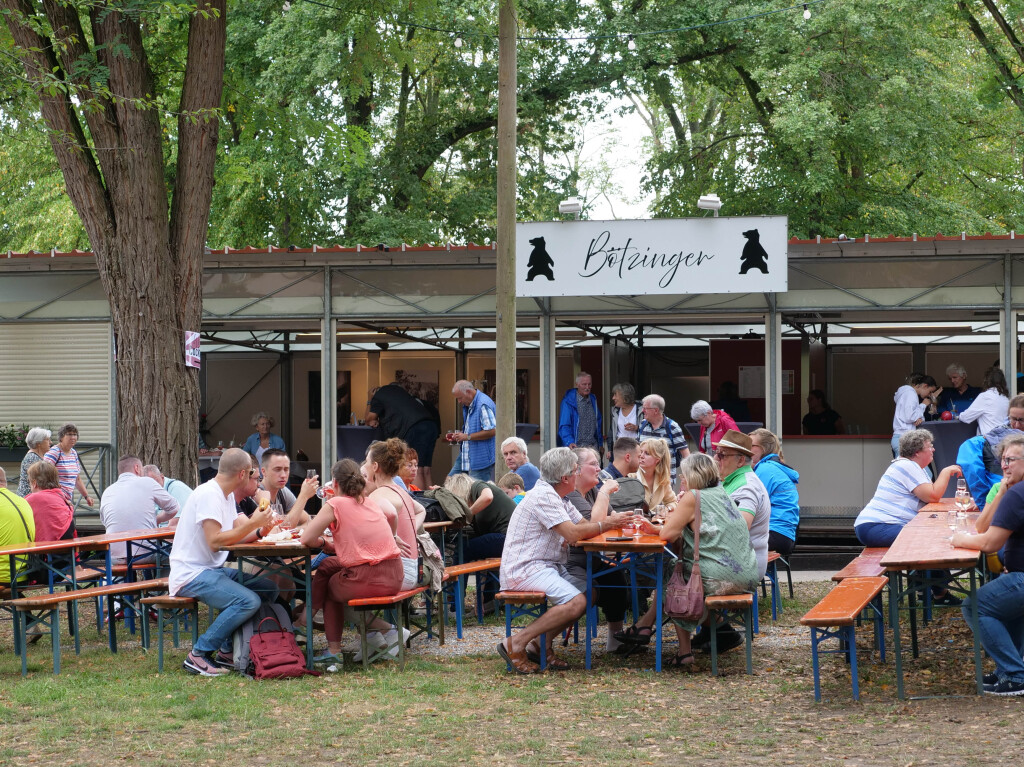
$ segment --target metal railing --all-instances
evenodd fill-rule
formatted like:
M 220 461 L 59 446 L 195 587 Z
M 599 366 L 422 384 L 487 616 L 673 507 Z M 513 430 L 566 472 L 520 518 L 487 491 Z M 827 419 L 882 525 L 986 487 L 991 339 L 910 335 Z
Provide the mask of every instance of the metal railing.
M 101 527 L 99 520 L 99 502 L 104 490 L 116 480 L 116 458 L 113 446 L 108 443 L 91 443 L 79 442 L 74 446 L 79 455 L 83 482 L 87 487 L 94 502 L 94 507 L 89 507 L 80 496 L 76 500 L 74 515 L 76 527 Z M 90 471 L 86 464 L 85 457 L 95 455 L 95 463 Z

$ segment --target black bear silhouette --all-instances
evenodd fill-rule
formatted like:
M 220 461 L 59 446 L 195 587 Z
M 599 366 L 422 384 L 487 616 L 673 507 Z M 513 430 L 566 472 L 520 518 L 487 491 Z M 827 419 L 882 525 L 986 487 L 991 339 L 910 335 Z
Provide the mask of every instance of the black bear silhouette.
M 748 240 L 743 249 L 741 257 L 741 268 L 739 274 L 746 274 L 748 270 L 753 268 L 761 270 L 763 274 L 768 274 L 768 267 L 766 261 L 768 254 L 760 243 L 759 238 L 759 233 L 757 229 L 752 229 L 742 233 L 744 237 Z
M 537 237 L 529 240 L 529 243 L 534 246 L 529 258 L 528 264 L 529 269 L 526 281 L 531 281 L 537 276 L 544 275 L 551 281 L 555 280 L 552 270 L 554 263 L 552 259 L 546 250 L 546 245 L 544 237 Z

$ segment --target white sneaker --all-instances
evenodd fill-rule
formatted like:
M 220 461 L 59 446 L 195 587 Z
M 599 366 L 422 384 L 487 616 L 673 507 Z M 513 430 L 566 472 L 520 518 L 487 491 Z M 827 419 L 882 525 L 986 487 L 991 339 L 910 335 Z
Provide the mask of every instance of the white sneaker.
M 393 628 L 384 634 L 384 638 L 387 643 L 388 649 L 388 653 L 393 657 L 397 658 L 400 651 L 397 628 Z M 411 632 L 403 627 L 403 643 L 408 641 L 409 637 L 411 636 Z
M 371 657 L 374 653 L 374 651 L 382 649 L 388 646 L 385 636 L 380 631 L 371 631 L 367 633 L 367 644 L 371 652 Z M 357 663 L 362 663 L 362 653 L 360 648 L 353 657 L 353 661 Z

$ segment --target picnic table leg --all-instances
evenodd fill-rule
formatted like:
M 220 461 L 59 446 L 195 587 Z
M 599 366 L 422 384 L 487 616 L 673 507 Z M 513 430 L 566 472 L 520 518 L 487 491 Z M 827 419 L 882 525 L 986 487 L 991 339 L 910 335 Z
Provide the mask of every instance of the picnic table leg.
M 914 576 L 910 573 L 908 573 L 907 585 L 908 589 L 908 602 L 912 647 L 912 658 L 919 658 L 919 652 L 917 632 L 917 595 Z
M 899 585 L 900 577 L 898 571 L 890 571 L 888 575 L 889 579 L 889 602 L 890 622 L 893 633 L 893 650 L 897 683 L 897 691 L 898 699 L 905 700 L 903 682 L 903 677 L 901 651 L 901 643 L 899 621 L 899 610 L 900 592 Z
M 464 580 L 462 575 L 455 578 L 455 605 L 457 638 L 461 640 L 463 637 L 463 620 Z
M 745 635 L 746 673 L 752 676 L 752 648 L 753 636 L 751 615 L 748 615 L 745 624 Z M 752 611 L 757 609 L 757 602 L 755 598 L 751 607 Z
M 811 627 L 812 655 L 812 667 L 815 702 L 821 702 L 819 666 L 818 644 L 820 640 L 818 634 L 819 629 L 815 627 Z
M 27 629 L 27 622 L 25 616 L 25 611 L 15 609 L 14 614 L 16 626 L 16 636 L 20 636 L 24 638 L 20 643 L 20 650 L 22 670 L 22 676 L 27 676 L 27 642 L 25 640 Z
M 656 572 L 656 619 L 655 623 L 656 629 L 656 650 L 655 669 L 659 673 L 662 669 L 663 611 L 663 562 L 664 556 L 661 550 L 655 554 Z M 637 599 L 635 589 L 636 585 L 635 578 L 635 570 L 631 569 L 633 573 L 634 601 Z
M 859 700 L 859 689 L 856 648 L 855 629 L 853 625 L 841 629 L 847 636 L 847 641 L 849 648 L 849 658 L 852 681 L 852 690 L 854 700 Z
M 587 603 L 585 612 L 588 630 L 585 633 L 585 668 L 590 671 L 592 664 L 592 651 L 591 634 L 589 627 L 594 619 L 593 613 L 596 613 L 596 605 L 593 596 L 593 552 L 587 550 L 586 555 L 586 595 Z
M 972 631 L 975 669 L 976 685 L 977 695 L 983 695 L 983 675 L 980 640 L 977 631 Z M 977 574 L 975 568 L 971 567 L 970 575 L 971 626 L 978 626 L 977 587 Z
M 61 665 L 60 660 L 60 614 L 59 605 L 50 611 L 50 619 L 51 639 L 53 659 L 53 668 L 54 674 L 59 674 Z
M 114 595 L 107 595 L 108 625 L 108 641 L 109 647 L 112 653 L 117 653 L 116 622 L 114 619 Z
M 73 601 L 68 604 L 69 619 L 69 623 L 75 627 L 73 633 L 75 648 L 75 654 L 80 656 L 81 647 L 80 636 L 77 629 L 78 623 L 78 608 L 77 601 Z
M 881 593 L 872 602 L 875 645 L 879 652 L 879 661 L 885 663 L 885 643 L 883 615 L 884 617 Z
M 311 565 L 312 559 L 311 554 L 308 550 L 305 555 L 304 566 L 305 605 L 306 619 L 306 641 L 307 669 L 313 670 L 313 643 L 312 639 L 313 623 L 312 596 L 312 580 Z

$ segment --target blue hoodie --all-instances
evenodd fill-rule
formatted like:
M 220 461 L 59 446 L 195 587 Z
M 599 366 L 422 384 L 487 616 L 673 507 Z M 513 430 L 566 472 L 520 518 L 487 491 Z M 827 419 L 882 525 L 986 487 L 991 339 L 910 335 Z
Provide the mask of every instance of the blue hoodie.
M 796 486 L 799 480 L 798 472 L 781 461 L 777 454 L 765 454 L 754 468 L 755 473 L 765 486 L 769 494 L 771 506 L 770 530 L 795 541 L 800 512 L 798 492 Z

